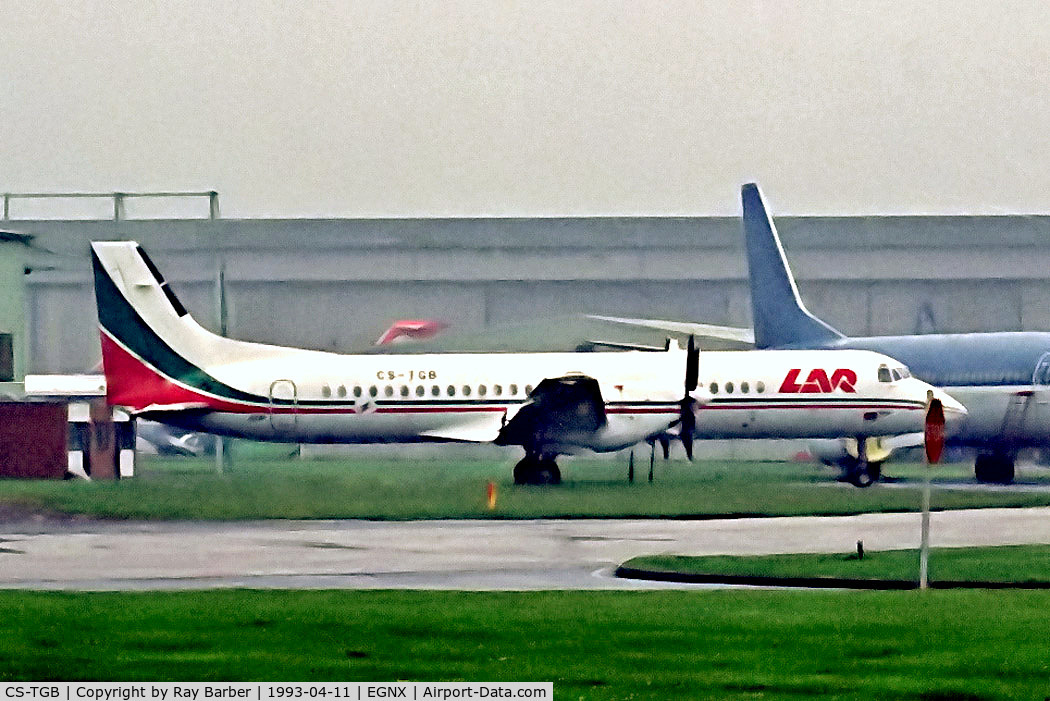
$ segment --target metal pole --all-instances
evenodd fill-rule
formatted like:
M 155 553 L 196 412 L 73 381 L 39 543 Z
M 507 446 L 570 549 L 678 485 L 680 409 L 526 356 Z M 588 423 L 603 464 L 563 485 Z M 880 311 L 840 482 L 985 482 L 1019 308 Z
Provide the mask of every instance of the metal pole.
M 3 219 L 7 221 L 10 217 L 9 215 L 10 205 L 10 200 L 11 198 L 10 193 L 5 193 L 3 200 Z
M 930 544 L 930 511 L 931 493 L 930 464 L 926 462 L 924 472 L 924 481 L 921 532 L 920 559 L 919 586 L 922 591 L 928 588 L 928 567 Z
M 226 336 L 228 332 L 228 320 L 225 281 L 225 264 L 224 251 L 218 237 L 218 230 L 213 228 L 216 259 L 215 298 L 215 308 L 218 331 L 220 335 Z M 232 453 L 224 437 L 217 435 L 215 445 L 216 471 L 221 474 L 228 468 L 232 467 Z M 213 222 L 219 218 L 218 193 L 214 191 L 209 193 L 209 219 Z
M 114 215 L 113 217 L 114 221 L 120 221 L 126 218 L 125 211 L 125 194 L 123 193 L 117 192 L 113 194 L 114 208 Z

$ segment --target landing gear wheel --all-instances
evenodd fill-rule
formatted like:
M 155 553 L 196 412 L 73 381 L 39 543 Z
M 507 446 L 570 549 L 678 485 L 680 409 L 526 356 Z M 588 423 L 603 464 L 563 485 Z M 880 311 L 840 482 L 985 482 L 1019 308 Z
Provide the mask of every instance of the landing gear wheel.
M 882 462 L 869 460 L 867 451 L 868 447 L 867 438 L 861 436 L 856 438 L 858 454 L 857 458 L 849 463 L 845 468 L 844 476 L 847 481 L 859 488 L 869 487 L 880 479 Z
M 553 458 L 542 458 L 530 455 L 526 455 L 514 468 L 514 482 L 518 485 L 556 485 L 561 483 L 560 471 Z
M 978 482 L 996 484 L 1010 484 L 1014 481 L 1015 473 L 1014 459 L 1008 456 L 993 454 L 979 454 L 975 461 L 975 477 Z
M 864 488 L 869 487 L 880 480 L 882 463 L 878 462 L 861 463 L 857 462 L 851 466 L 845 476 L 846 481 L 860 488 Z
M 561 478 L 560 471 L 553 458 L 541 460 L 533 474 L 533 479 L 532 484 L 539 485 L 557 485 L 561 483 Z
M 527 456 L 516 464 L 513 470 L 514 484 L 517 485 L 525 485 L 529 483 L 528 479 L 531 472 L 531 465 Z

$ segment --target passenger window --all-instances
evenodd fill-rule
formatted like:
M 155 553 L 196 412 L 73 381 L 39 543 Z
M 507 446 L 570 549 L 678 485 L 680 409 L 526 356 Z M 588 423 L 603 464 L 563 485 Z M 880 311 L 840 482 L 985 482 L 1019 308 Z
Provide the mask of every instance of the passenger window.
M 464 385 L 462 388 L 462 392 L 464 396 L 470 396 L 471 393 L 471 389 L 469 385 Z
M 344 385 L 340 385 L 337 390 L 337 395 L 341 398 L 345 398 L 347 395 L 347 390 L 345 386 Z
M 371 386 L 369 389 L 369 395 L 372 397 L 376 397 L 378 393 L 378 390 L 376 386 Z
M 713 394 L 717 394 L 719 390 L 719 386 L 717 382 L 712 382 L 709 387 L 710 393 Z
M 415 392 L 417 397 L 423 397 L 425 393 L 425 389 L 424 386 L 420 385 L 416 387 L 416 392 Z
M 331 396 L 331 390 L 328 384 L 323 384 L 321 390 L 322 397 L 327 398 Z
M 450 384 L 447 388 L 447 394 L 450 398 L 451 397 L 455 396 L 455 387 L 451 385 Z
M 518 393 L 518 387 L 517 385 L 512 383 L 509 387 L 509 394 L 512 396 L 516 396 Z
M 740 389 L 742 393 L 749 393 L 749 383 L 745 381 L 741 383 Z
M 760 381 L 759 380 L 756 384 L 756 389 L 758 393 L 764 393 L 765 391 L 765 386 L 764 382 Z
M 487 389 L 485 385 L 480 385 L 478 389 L 478 392 L 479 396 L 485 396 L 487 393 Z
M 531 395 L 533 391 L 533 386 L 531 385 L 526 385 L 525 387 L 525 391 L 526 395 Z
M 353 389 L 353 396 L 356 398 L 360 398 L 362 395 L 362 388 L 359 386 L 355 386 Z
M 436 397 L 440 396 L 440 390 L 439 386 L 435 385 L 433 385 L 431 389 L 431 392 L 432 396 Z
M 502 394 L 502 386 L 498 384 L 497 384 L 493 386 L 493 392 L 495 396 L 501 396 Z
M 889 368 L 883 365 L 878 368 L 878 382 L 891 382 L 892 380 Z
M 734 386 L 732 382 L 729 382 L 725 383 L 725 390 L 727 394 L 732 394 L 734 390 Z
M 384 387 L 384 393 L 386 397 L 392 397 L 394 393 L 394 390 L 392 386 L 388 385 Z

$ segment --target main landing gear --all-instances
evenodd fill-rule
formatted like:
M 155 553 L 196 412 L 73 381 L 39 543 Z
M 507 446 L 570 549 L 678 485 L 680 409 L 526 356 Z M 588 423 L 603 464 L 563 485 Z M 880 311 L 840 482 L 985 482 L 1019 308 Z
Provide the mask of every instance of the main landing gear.
M 975 461 L 975 477 L 978 482 L 998 484 L 1009 484 L 1014 481 L 1015 473 L 1015 459 L 1013 455 L 1001 453 L 983 453 L 978 455 Z
M 858 436 L 857 440 L 858 454 L 856 459 L 845 462 L 842 479 L 860 488 L 866 488 L 879 481 L 881 477 L 882 461 L 869 461 L 867 439 Z
M 553 456 L 546 456 L 538 454 L 526 453 L 526 456 L 514 467 L 514 482 L 518 485 L 556 485 L 561 483 L 561 474 Z

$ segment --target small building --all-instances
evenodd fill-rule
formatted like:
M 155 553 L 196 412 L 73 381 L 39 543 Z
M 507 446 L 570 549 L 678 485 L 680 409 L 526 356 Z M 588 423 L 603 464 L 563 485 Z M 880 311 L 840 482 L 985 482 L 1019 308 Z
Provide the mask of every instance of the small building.
M 26 297 L 25 277 L 28 272 L 28 260 L 33 236 L 6 230 L 0 230 L 0 383 L 19 382 L 23 379 L 26 371 L 26 317 L 25 313 Z
M 122 479 L 134 476 L 135 458 L 135 421 L 128 414 L 107 404 L 105 378 L 99 375 L 27 375 L 24 382 L 25 394 L 23 401 L 0 403 L 0 422 L 17 421 L 16 425 L 0 428 L 0 461 L 13 465 L 0 464 L 0 476 L 53 478 L 78 477 L 85 479 Z M 55 459 L 56 434 L 61 445 L 61 459 Z M 36 465 L 30 468 L 24 464 L 32 457 Z

